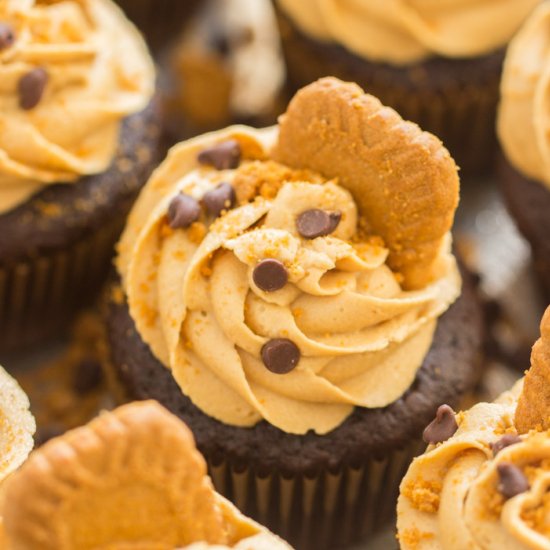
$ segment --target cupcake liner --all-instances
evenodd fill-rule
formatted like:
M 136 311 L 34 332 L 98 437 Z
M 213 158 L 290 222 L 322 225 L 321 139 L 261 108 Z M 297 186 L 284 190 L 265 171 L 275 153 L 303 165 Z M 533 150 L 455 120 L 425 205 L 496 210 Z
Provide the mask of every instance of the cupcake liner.
M 298 550 L 321 550 L 345 547 L 361 541 L 376 533 L 394 518 L 400 482 L 413 458 L 423 452 L 426 445 L 420 441 L 414 441 L 404 448 L 395 451 L 382 458 L 372 457 L 355 467 L 348 467 L 336 472 L 322 471 L 314 477 L 300 476 L 286 476 L 281 472 L 262 473 L 224 461 L 220 463 L 207 459 L 210 474 L 216 490 L 237 505 L 242 512 L 264 525 L 287 541 Z
M 118 4 L 145 36 L 149 47 L 155 52 L 159 51 L 178 35 L 182 31 L 187 20 L 201 3 L 199 0 L 116 0 Z
M 66 248 L 26 258 L 4 265 L 0 264 L 0 352 L 5 353 L 28 346 L 57 334 L 66 326 L 78 309 L 92 300 L 104 282 L 109 271 L 115 243 L 122 228 L 124 220 L 117 217 L 110 223 L 106 223 L 102 227 Z
M 371 62 L 357 56 L 338 45 L 319 42 L 306 36 L 278 9 L 278 17 L 288 72 L 290 93 L 321 77 L 329 75 L 356 82 L 369 93 L 379 98 L 383 104 L 393 107 L 405 119 L 418 123 L 422 129 L 437 135 L 449 150 L 465 174 L 480 174 L 488 171 L 493 167 L 497 145 L 495 130 L 496 111 L 499 94 L 499 84 L 504 52 L 500 51 L 477 58 L 453 60 L 436 57 L 405 67 L 396 67 L 382 63 Z

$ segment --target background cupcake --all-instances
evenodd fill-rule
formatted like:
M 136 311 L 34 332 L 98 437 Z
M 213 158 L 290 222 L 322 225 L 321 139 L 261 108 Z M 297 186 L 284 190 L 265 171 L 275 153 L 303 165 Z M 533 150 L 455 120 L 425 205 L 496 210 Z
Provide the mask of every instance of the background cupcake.
M 465 173 L 477 174 L 491 166 L 496 148 L 494 124 L 500 74 L 504 48 L 514 33 L 539 0 L 508 0 L 504 2 L 454 0 L 450 2 L 403 2 L 390 5 L 373 0 L 362 1 L 277 0 L 283 44 L 288 67 L 290 85 L 294 90 L 322 76 L 329 75 L 356 82 L 409 119 L 441 138 Z
M 415 459 L 402 483 L 398 509 L 399 540 L 402 550 L 432 548 L 474 548 L 499 549 L 503 547 L 541 549 L 548 548 L 548 479 L 550 471 L 550 396 L 550 308 L 541 322 L 541 338 L 533 348 L 531 368 L 526 377 L 492 403 L 479 403 L 470 410 L 456 415 L 447 407 L 440 408 L 436 419 L 425 429 L 425 437 L 430 446 L 424 455 Z
M 453 160 L 437 139 L 402 119 L 356 86 L 325 78 L 298 93 L 277 129 L 258 131 L 239 126 L 216 132 L 176 146 L 150 180 L 132 212 L 119 248 L 118 266 L 123 288 L 113 287 L 106 317 L 112 382 L 121 399 L 155 398 L 188 422 L 209 464 L 216 487 L 245 511 L 300 548 L 333 548 L 367 536 L 393 515 L 397 486 L 412 456 L 419 450 L 419 432 L 434 412 L 443 394 L 455 404 L 474 383 L 482 336 L 481 315 L 470 277 L 465 273 L 462 283 L 447 237 L 458 201 L 458 177 Z
M 532 15 L 512 43 L 507 53 L 501 87 L 501 100 L 498 119 L 498 132 L 504 155 L 499 167 L 499 182 L 510 212 L 522 233 L 532 246 L 534 265 L 546 293 L 547 301 L 550 301 L 550 142 L 547 130 L 547 115 L 549 103 L 547 95 L 550 48 L 548 42 L 550 35 L 550 2 L 544 2 Z
M 0 350 L 19 347 L 57 332 L 82 302 L 92 299 L 109 266 L 113 246 L 135 195 L 150 173 L 155 159 L 158 134 L 157 112 L 153 102 L 155 74 L 146 46 L 136 30 L 110 0 L 56 2 L 1 2 L 0 7 L 0 76 L 2 99 L 0 106 L 0 291 Z

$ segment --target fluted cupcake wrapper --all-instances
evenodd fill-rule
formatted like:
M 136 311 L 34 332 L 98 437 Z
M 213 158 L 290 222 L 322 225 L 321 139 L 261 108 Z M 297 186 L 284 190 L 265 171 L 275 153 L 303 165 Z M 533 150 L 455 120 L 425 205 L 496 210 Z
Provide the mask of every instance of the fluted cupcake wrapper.
M 383 458 L 372 457 L 366 460 L 358 467 L 348 467 L 336 472 L 323 471 L 314 477 L 300 476 L 289 477 L 277 472 L 262 476 L 251 467 L 235 467 L 230 462 L 215 463 L 209 460 L 209 470 L 216 490 L 236 504 L 239 509 L 283 538 L 298 550 L 320 550 L 346 547 L 369 538 L 390 522 L 394 517 L 400 482 L 413 458 L 423 452 L 425 445 L 422 441 L 414 440 L 403 449 L 395 450 Z
M 68 247 L 26 258 L 4 265 L 0 264 L 0 352 L 4 353 L 21 349 L 58 335 L 81 307 L 91 302 L 104 281 L 110 269 L 115 243 L 121 231 L 124 219 L 116 218 Z
M 316 41 L 303 34 L 279 9 L 278 16 L 288 73 L 289 87 L 292 92 L 323 76 L 332 75 L 345 80 L 357 82 L 365 91 L 379 98 L 383 104 L 393 107 L 405 119 L 418 123 L 422 129 L 437 135 L 449 150 L 461 168 L 463 174 L 474 175 L 485 173 L 492 168 L 497 147 L 495 128 L 496 111 L 499 94 L 499 84 L 504 52 L 500 51 L 476 58 L 455 60 L 435 57 L 407 67 L 396 67 L 382 63 L 372 62 L 357 56 L 338 45 Z

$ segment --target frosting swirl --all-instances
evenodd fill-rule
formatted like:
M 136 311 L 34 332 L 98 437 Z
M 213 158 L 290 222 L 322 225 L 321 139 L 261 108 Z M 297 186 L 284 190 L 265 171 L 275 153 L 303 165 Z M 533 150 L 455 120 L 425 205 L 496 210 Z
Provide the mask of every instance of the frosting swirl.
M 550 512 L 550 433 L 532 432 L 517 439 L 518 442 L 502 449 L 495 455 L 490 445 L 495 443 L 505 434 L 515 434 L 514 415 L 522 385 L 521 381 L 511 391 L 504 394 L 494 403 L 481 403 L 459 416 L 459 429 L 449 440 L 437 446 L 431 446 L 426 453 L 414 461 L 402 483 L 398 507 L 398 527 L 400 543 L 403 549 L 493 549 L 508 548 L 520 550 L 550 548 L 550 534 L 548 519 Z M 522 471 L 528 481 L 529 489 L 506 500 L 499 489 L 499 466 L 510 464 Z
M 376 0 L 277 0 L 280 6 L 304 32 L 319 40 L 338 43 L 360 56 L 370 60 L 399 64 L 409 64 L 432 55 L 454 58 L 471 57 L 485 54 L 504 46 L 540 0 L 420 0 L 388 0 L 384 2 Z
M 327 432 L 338 426 L 356 407 L 384 407 L 399 398 L 412 383 L 431 344 L 436 320 L 460 294 L 460 279 L 448 240 L 439 257 L 441 277 L 421 291 L 404 291 L 386 263 L 388 251 L 379 240 L 363 235 L 355 201 L 346 189 L 311 172 L 295 171 L 269 160 L 269 150 L 276 140 L 276 130 L 253 131 L 240 126 L 177 145 L 147 184 L 132 213 L 119 247 L 118 267 L 136 327 L 157 358 L 170 369 L 183 392 L 207 414 L 226 423 L 249 427 L 263 419 L 289 433 Z M 180 192 L 199 200 L 221 182 L 233 184 L 240 204 L 207 226 L 200 220 L 184 230 L 168 228 L 165 217 L 172 199 Z M 219 170 L 197 165 L 197 154 L 208 146 L 231 138 L 239 140 L 244 159 L 237 169 Z M 297 367 L 283 375 L 272 372 L 263 363 L 262 348 L 267 342 L 280 338 L 290 339 L 302 354 Z M 303 239 L 295 223 L 298 216 L 309 208 L 341 213 L 341 220 L 329 235 Z M 269 293 L 256 286 L 253 273 L 259 261 L 268 258 L 277 260 L 288 272 L 288 285 Z
M 151 99 L 154 89 L 154 67 L 145 44 L 138 32 L 110 0 L 67 0 L 56 2 L 42 2 L 35 0 L 0 0 L 0 21 L 13 29 L 15 36 L 14 44 L 0 50 L 0 213 L 17 206 L 46 184 L 73 182 L 83 175 L 99 173 L 105 170 L 111 162 L 117 147 L 120 124 L 124 117 L 142 110 Z M 45 88 L 36 106 L 26 109 L 21 106 L 20 89 L 22 78 L 38 68 L 46 75 Z
M 550 188 L 550 138 L 548 132 L 548 126 L 550 122 L 550 105 L 548 99 L 548 92 L 550 85 L 550 3 L 545 2 L 535 11 L 511 43 L 507 53 L 501 85 L 501 100 L 498 117 L 498 132 L 501 144 L 509 161 L 523 174 L 544 184 Z

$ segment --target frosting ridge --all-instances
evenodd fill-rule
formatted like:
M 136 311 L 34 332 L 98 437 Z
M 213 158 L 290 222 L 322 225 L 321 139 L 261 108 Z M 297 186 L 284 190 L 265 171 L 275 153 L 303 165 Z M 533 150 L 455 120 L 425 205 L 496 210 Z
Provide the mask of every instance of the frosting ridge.
M 103 172 L 108 167 L 115 153 L 122 119 L 145 108 L 154 93 L 154 67 L 142 38 L 133 26 L 110 0 L 66 0 L 62 2 L 51 2 L 0 0 L 0 20 L 14 29 L 14 44 L 0 51 L 0 203 L 0 212 L 8 210 L 21 203 L 46 184 L 75 182 L 81 176 Z M 41 71 L 43 90 L 38 90 L 30 83 L 27 92 L 36 95 L 28 106 L 22 100 L 22 81 L 36 70 Z
M 373 0 L 277 0 L 282 9 L 303 31 L 317 39 L 342 45 L 356 54 L 370 60 L 386 62 L 399 65 L 412 63 L 433 55 L 448 57 L 473 57 L 491 52 L 505 45 L 539 0 L 503 0 L 496 2 L 492 0 L 388 0 L 384 2 Z

